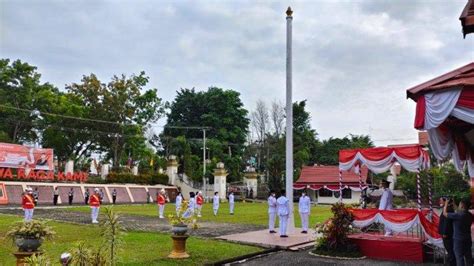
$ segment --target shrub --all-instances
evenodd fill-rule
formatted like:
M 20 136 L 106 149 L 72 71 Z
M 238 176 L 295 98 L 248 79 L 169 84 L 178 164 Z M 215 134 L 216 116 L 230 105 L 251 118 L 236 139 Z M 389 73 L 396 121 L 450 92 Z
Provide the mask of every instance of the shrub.
M 42 240 L 47 239 L 52 239 L 55 233 L 50 226 L 46 225 L 46 223 L 41 221 L 34 220 L 27 222 L 22 221 L 15 224 L 12 227 L 5 235 L 14 241 L 17 237 L 38 239 Z
M 353 216 L 345 205 L 341 203 L 337 203 L 332 206 L 331 210 L 333 214 L 333 217 L 329 219 L 324 223 L 317 226 L 316 230 L 323 235 L 316 243 L 316 250 L 350 252 L 357 251 L 357 246 L 350 242 L 348 235 L 352 231 L 352 226 Z
M 153 173 L 155 174 L 144 174 L 134 175 L 130 173 L 123 173 L 111 172 L 107 177 L 106 182 L 109 183 L 128 183 L 145 184 L 150 185 L 161 184 L 165 185 L 168 184 L 168 176 L 165 174 Z

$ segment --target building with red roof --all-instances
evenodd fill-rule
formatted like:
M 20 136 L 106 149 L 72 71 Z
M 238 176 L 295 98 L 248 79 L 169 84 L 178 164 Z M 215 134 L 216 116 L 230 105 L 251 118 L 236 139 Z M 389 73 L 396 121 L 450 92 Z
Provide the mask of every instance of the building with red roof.
M 306 189 L 308 194 L 313 200 L 323 204 L 330 204 L 337 203 L 339 199 L 339 170 L 338 166 L 323 166 L 317 165 L 315 166 L 306 166 L 302 168 L 300 176 L 294 185 L 294 190 L 301 190 Z M 367 189 L 367 182 L 368 170 L 366 167 L 362 167 L 360 176 L 353 171 L 346 171 L 342 172 L 343 182 L 343 186 L 344 186 L 342 198 L 344 203 L 359 203 L 361 192 L 360 188 L 362 185 L 362 190 Z

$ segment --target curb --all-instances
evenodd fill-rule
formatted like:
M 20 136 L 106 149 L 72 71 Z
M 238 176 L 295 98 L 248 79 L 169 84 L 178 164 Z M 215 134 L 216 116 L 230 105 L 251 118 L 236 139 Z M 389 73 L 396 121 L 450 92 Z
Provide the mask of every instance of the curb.
M 209 266 L 213 265 L 212 266 L 224 265 L 235 262 L 245 261 L 249 259 L 254 257 L 258 257 L 272 253 L 279 251 L 281 250 L 277 248 L 272 248 L 270 249 L 266 249 L 262 251 L 251 253 L 237 257 L 227 259 L 219 261 L 206 264 L 205 265 Z
M 366 259 L 366 256 L 358 257 L 337 257 L 333 256 L 325 255 L 316 254 L 311 251 L 307 252 L 312 256 L 316 257 L 325 258 L 341 260 L 361 260 Z

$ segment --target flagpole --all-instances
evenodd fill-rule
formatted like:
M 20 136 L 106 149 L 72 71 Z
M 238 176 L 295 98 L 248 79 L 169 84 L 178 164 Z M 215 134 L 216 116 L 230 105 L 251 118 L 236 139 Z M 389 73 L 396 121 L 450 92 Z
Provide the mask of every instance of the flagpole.
M 288 224 L 288 230 L 291 232 L 295 227 L 293 209 L 293 130 L 292 87 L 292 21 L 293 17 L 292 16 L 293 12 L 289 6 L 286 12 L 287 29 L 286 72 L 286 195 L 290 202 L 290 212 Z

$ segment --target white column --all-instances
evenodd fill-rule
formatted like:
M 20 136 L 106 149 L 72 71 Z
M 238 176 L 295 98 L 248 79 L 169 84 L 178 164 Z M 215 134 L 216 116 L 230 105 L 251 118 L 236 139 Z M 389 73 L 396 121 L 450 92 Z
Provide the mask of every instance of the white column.
M 214 171 L 214 192 L 218 192 L 219 196 L 222 201 L 226 201 L 226 178 L 228 174 L 225 168 L 224 167 L 224 163 L 220 162 L 217 164 L 217 168 Z
M 177 177 L 178 167 L 178 163 L 176 159 L 176 156 L 172 155 L 170 155 L 167 163 L 166 174 L 168 175 L 169 181 L 170 184 L 175 185 L 177 181 L 176 179 Z
M 74 161 L 72 160 L 70 160 L 66 162 L 65 169 L 65 174 L 69 173 L 73 174 L 74 172 Z
M 287 20 L 287 45 L 286 68 L 286 195 L 290 202 L 290 212 L 288 224 L 288 230 L 291 231 L 295 227 L 294 223 L 293 210 L 293 114 L 292 105 L 293 107 L 292 98 L 292 14 L 293 12 L 290 7 L 288 7 L 286 20 Z
M 101 168 L 101 175 L 102 179 L 105 179 L 109 173 L 109 166 L 111 165 L 107 164 L 103 164 Z

